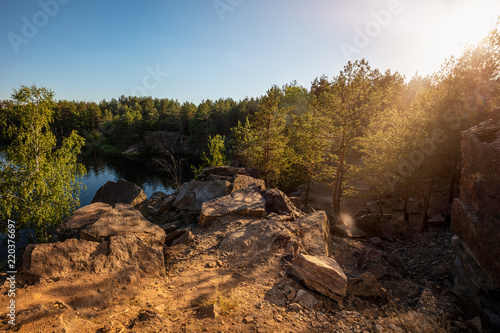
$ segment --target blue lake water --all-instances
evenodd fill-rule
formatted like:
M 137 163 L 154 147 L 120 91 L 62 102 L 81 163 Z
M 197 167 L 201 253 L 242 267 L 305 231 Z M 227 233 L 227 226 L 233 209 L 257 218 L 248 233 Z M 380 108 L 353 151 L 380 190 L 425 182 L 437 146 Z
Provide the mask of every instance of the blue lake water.
M 142 156 L 136 159 L 130 159 L 121 155 L 114 154 L 110 155 L 96 152 L 92 153 L 79 159 L 80 163 L 84 164 L 87 170 L 87 175 L 82 178 L 82 183 L 86 186 L 86 190 L 82 191 L 80 196 L 81 206 L 90 204 L 97 190 L 108 181 L 128 180 L 143 188 L 149 198 L 154 192 L 161 191 L 168 194 L 173 192 L 172 182 L 158 167 L 153 161 L 153 156 L 149 155 Z

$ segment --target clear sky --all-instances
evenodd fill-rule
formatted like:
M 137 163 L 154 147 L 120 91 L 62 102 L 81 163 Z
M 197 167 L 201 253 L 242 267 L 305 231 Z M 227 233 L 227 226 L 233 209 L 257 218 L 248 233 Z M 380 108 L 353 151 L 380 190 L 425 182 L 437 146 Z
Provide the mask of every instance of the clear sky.
M 313 79 L 322 75 L 336 76 L 348 60 L 366 58 L 375 69 L 397 71 L 410 78 L 417 72 L 424 75 L 434 72 L 447 57 L 460 51 L 464 42 L 475 42 L 486 34 L 500 14 L 500 0 L 235 0 L 0 0 L 0 99 L 9 99 L 14 88 L 33 83 L 53 89 L 58 99 L 97 101 L 131 95 L 143 95 L 198 103 L 204 99 L 259 97 L 274 84 L 281 85 L 295 80 L 308 89 Z

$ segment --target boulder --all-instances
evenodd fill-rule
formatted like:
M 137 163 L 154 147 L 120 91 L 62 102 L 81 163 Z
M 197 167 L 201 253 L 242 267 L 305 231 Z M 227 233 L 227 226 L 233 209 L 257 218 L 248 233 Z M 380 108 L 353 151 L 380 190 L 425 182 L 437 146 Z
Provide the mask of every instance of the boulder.
M 147 214 L 147 197 L 143 189 L 131 182 L 123 180 L 118 180 L 118 182 L 109 181 L 98 189 L 91 203 L 101 202 L 113 205 L 119 203 L 124 203 L 130 205 L 141 212 L 145 217 Z
M 79 209 L 62 224 L 57 230 L 59 237 L 66 241 L 47 244 L 33 244 L 28 246 L 23 255 L 23 272 L 29 275 L 45 278 L 54 277 L 63 277 L 76 272 L 103 273 L 119 273 L 132 267 L 145 274 L 164 275 L 163 245 L 165 238 L 165 232 L 159 227 L 149 222 L 136 210 L 132 206 L 125 204 L 117 204 L 113 207 L 103 203 L 95 203 Z
M 144 218 L 135 210 L 130 205 L 122 204 L 116 204 L 112 209 L 105 214 L 101 215 L 95 222 L 86 226 L 79 231 L 80 239 L 91 241 L 102 242 L 108 240 L 110 237 L 120 235 L 133 235 L 153 246 L 162 246 L 165 239 L 165 232 L 158 226 L 150 222 Z
M 354 219 L 354 225 L 366 233 L 368 237 L 376 237 L 383 238 L 389 241 L 394 241 L 390 225 L 387 220 L 376 214 L 367 214 L 358 217 Z
M 373 297 L 377 297 L 381 298 L 386 301 L 389 301 L 390 299 L 389 295 L 386 289 L 384 289 L 373 274 L 369 272 L 365 272 L 357 278 L 349 278 L 347 286 L 347 294 L 356 296 Z
M 325 296 L 339 302 L 345 297 L 347 289 L 347 278 L 343 271 L 334 259 L 326 256 L 312 256 L 301 254 L 296 258 L 295 258 L 290 269 L 291 274 L 299 279 L 307 286 Z
M 230 215 L 242 215 L 247 216 L 262 217 L 266 216 L 265 202 L 260 192 L 260 187 L 255 184 L 252 184 L 229 195 L 206 202 L 202 206 L 199 222 L 200 227 L 204 227 L 211 223 L 219 217 Z
M 290 200 L 283 192 L 279 190 L 274 188 L 266 189 L 263 194 L 266 204 L 266 211 L 269 213 L 276 213 L 280 215 L 287 215 L 292 214 L 300 215 L 299 211 L 297 210 L 295 206 Z
M 181 209 L 193 211 L 200 211 L 204 202 L 227 195 L 231 184 L 228 181 L 220 180 L 214 181 L 193 181 L 183 184 L 179 192 L 173 205 L 175 207 Z
M 110 205 L 105 203 L 97 202 L 83 207 L 79 209 L 67 218 L 65 220 L 56 230 L 59 241 L 63 241 L 67 239 L 74 238 L 79 238 L 80 231 L 86 227 L 96 222 L 100 218 L 108 213 L 113 207 Z
M 328 248 L 329 246 L 330 238 L 329 223 L 327 215 L 324 211 L 319 211 L 310 214 L 294 222 L 292 226 L 296 227 L 296 231 L 300 236 L 299 241 L 301 250 L 307 254 L 318 256 L 328 256 L 329 252 Z
M 30 244 L 26 249 L 23 255 L 23 261 L 22 272 L 29 275 L 42 278 L 66 277 L 75 272 L 100 273 L 119 273 L 134 266 L 145 274 L 164 275 L 164 260 L 162 250 L 151 246 L 136 236 L 127 235 L 110 237 L 107 241 L 101 243 L 76 239 L 69 239 L 63 242 L 40 244 Z
M 259 186 L 263 189 L 265 189 L 265 184 L 263 180 L 240 174 L 236 174 L 238 175 L 233 176 L 231 180 L 232 184 L 233 184 L 232 188 L 232 192 L 235 192 L 252 184 L 255 184 Z
M 293 303 L 298 304 L 302 307 L 307 308 L 313 308 L 319 306 L 322 302 L 315 297 L 310 293 L 305 290 L 301 289 L 299 289 L 296 293 L 296 295 L 292 301 Z
M 238 174 L 245 175 L 246 175 L 246 172 L 244 168 L 239 168 L 231 166 L 224 166 L 222 167 L 210 167 L 204 168 L 201 172 L 199 176 L 202 179 L 210 175 L 213 175 L 227 177 L 232 177 Z

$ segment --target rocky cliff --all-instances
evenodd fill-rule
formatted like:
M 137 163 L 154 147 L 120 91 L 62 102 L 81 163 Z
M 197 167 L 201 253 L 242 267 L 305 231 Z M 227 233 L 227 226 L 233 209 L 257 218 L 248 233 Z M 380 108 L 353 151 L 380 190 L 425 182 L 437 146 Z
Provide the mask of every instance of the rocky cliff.
M 462 133 L 462 171 L 460 187 L 460 197 L 454 200 L 451 229 L 457 236 L 454 241 L 458 251 L 458 256 L 455 263 L 455 288 L 467 305 L 470 312 L 479 311 L 496 329 L 500 331 L 500 314 L 499 310 L 500 292 L 500 117 L 482 123 Z

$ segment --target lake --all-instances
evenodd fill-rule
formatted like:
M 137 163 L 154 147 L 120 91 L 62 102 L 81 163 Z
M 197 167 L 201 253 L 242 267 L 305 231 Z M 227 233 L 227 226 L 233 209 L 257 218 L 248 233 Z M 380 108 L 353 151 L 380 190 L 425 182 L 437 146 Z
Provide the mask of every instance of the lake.
M 174 192 L 172 180 L 168 179 L 168 176 L 159 169 L 153 158 L 159 156 L 145 155 L 132 159 L 116 154 L 107 154 L 96 152 L 90 154 L 79 158 L 79 162 L 85 165 L 88 174 L 81 179 L 86 188 L 80 195 L 81 207 L 90 204 L 97 190 L 108 181 L 126 180 L 134 183 L 143 189 L 149 198 L 154 192 L 161 191 L 169 194 Z

